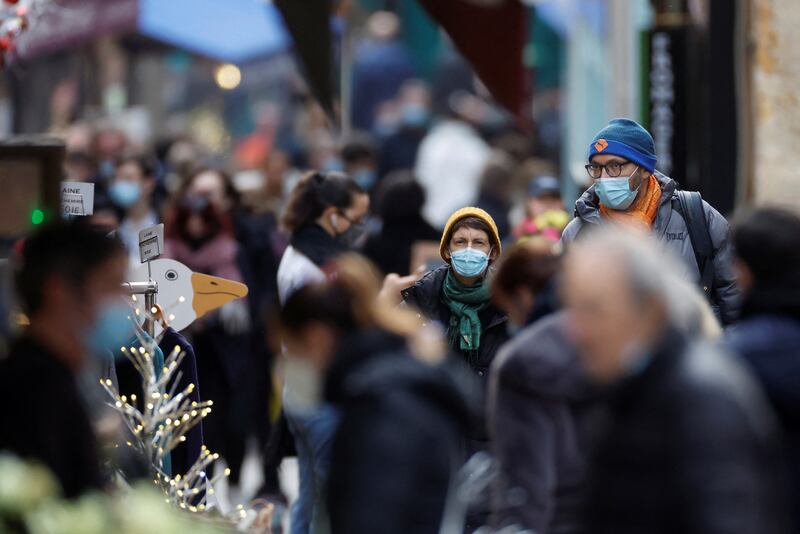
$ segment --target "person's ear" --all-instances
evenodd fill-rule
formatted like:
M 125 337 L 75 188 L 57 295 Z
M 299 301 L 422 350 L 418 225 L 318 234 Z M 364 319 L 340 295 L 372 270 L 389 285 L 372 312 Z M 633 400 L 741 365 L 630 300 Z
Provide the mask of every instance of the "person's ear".
M 320 215 L 320 219 L 333 226 L 333 222 L 332 217 L 333 215 L 338 213 L 339 210 L 333 206 L 327 206 Z M 338 230 L 335 227 L 334 230 Z
M 734 272 L 737 285 L 742 292 L 746 294 L 750 292 L 754 283 L 754 276 L 752 271 L 745 262 L 738 258 L 734 262 Z
M 516 289 L 514 299 L 517 304 L 528 312 L 532 311 L 535 298 L 531 290 L 525 286 L 521 286 Z
M 66 280 L 59 276 L 53 275 L 44 280 L 42 287 L 42 308 L 51 306 L 56 309 L 66 309 L 76 304 L 74 294 L 77 288 L 69 288 Z
M 145 195 L 150 196 L 155 192 L 156 185 L 156 181 L 154 176 L 145 176 L 144 181 L 144 185 L 143 187 Z
M 491 251 L 490 252 L 489 259 L 492 263 L 493 262 L 498 258 L 498 254 L 499 255 L 496 247 L 492 247 Z

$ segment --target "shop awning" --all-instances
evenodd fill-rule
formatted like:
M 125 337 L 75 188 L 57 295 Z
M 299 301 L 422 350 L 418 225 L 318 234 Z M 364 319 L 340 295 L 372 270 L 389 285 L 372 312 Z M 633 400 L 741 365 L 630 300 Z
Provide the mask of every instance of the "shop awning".
M 104 35 L 114 33 L 137 33 L 213 59 L 234 63 L 240 63 L 286 50 L 290 44 L 290 38 L 275 7 L 263 0 L 62 0 L 47 5 L 46 10 L 31 21 L 31 28 L 19 37 L 17 49 L 19 58 L 25 60 L 57 52 L 69 47 L 82 45 Z

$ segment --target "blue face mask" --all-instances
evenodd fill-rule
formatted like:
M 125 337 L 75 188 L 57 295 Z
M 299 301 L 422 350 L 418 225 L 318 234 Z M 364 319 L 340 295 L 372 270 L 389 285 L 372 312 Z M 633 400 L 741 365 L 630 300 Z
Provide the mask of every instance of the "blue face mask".
M 86 345 L 95 355 L 110 351 L 117 356 L 120 349 L 134 334 L 130 307 L 120 300 L 107 301 L 99 311 L 94 323 L 86 336 Z
M 321 170 L 325 172 L 342 172 L 344 169 L 344 165 L 343 161 L 339 157 L 334 156 L 329 157 L 323 162 Z
M 354 180 L 363 190 L 368 191 L 372 188 L 376 181 L 376 174 L 374 170 L 364 168 L 366 169 L 361 169 L 353 173 L 352 177 Z
M 418 104 L 407 104 L 401 107 L 401 118 L 402 122 L 406 127 L 413 128 L 422 128 L 426 126 L 429 120 L 430 113 L 426 107 Z
M 482 251 L 471 248 L 467 248 L 450 253 L 452 265 L 456 272 L 463 277 L 470 278 L 481 275 L 488 267 L 489 256 Z
M 609 209 L 621 211 L 628 209 L 635 199 L 638 193 L 638 189 L 631 191 L 629 185 L 630 176 L 626 177 L 610 178 L 603 178 L 598 181 L 595 189 L 600 199 L 601 203 Z
M 133 182 L 124 180 L 116 182 L 109 187 L 108 193 L 112 201 L 118 206 L 124 209 L 131 207 L 138 201 L 141 196 L 141 187 L 137 184 Z

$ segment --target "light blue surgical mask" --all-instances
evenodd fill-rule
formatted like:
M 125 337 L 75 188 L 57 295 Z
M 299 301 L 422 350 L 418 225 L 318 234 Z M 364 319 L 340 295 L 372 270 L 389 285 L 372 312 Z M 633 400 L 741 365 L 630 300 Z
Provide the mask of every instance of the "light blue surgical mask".
M 85 342 L 88 349 L 95 354 L 102 354 L 106 351 L 110 351 L 116 356 L 122 346 L 134 336 L 134 329 L 131 317 L 131 308 L 120 299 L 109 300 L 109 301 L 102 305 L 91 328 L 87 333 Z
M 326 158 L 322 165 L 322 171 L 327 172 L 342 172 L 344 169 L 344 163 L 341 158 L 335 156 L 331 156 Z
M 401 107 L 401 118 L 402 122 L 406 127 L 413 128 L 424 128 L 428 123 L 430 115 L 429 110 L 425 106 L 418 104 L 406 104 Z
M 489 258 L 488 254 L 482 251 L 469 247 L 451 253 L 451 259 L 452 265 L 456 272 L 463 277 L 470 278 L 481 275 L 488 267 Z
M 109 188 L 108 193 L 112 201 L 118 206 L 124 209 L 130 208 L 132 206 L 138 201 L 142 193 L 141 188 L 137 183 L 125 180 L 120 180 L 112 184 Z
M 359 170 L 352 173 L 352 178 L 363 190 L 367 191 L 371 190 L 375 183 L 377 177 L 376 172 L 372 169 L 364 168 Z
M 630 176 L 626 177 L 609 178 L 602 178 L 597 182 L 595 190 L 599 197 L 602 204 L 608 208 L 614 210 L 623 211 L 629 208 L 637 196 L 639 188 L 631 191 L 629 186 Z

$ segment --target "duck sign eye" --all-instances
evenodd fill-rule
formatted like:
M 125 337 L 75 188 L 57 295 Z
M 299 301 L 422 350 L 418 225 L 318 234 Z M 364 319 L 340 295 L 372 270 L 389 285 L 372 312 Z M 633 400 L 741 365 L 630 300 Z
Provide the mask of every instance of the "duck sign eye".
M 168 270 L 165 274 L 166 279 L 170 281 L 175 281 L 178 277 L 178 273 L 174 270 Z

